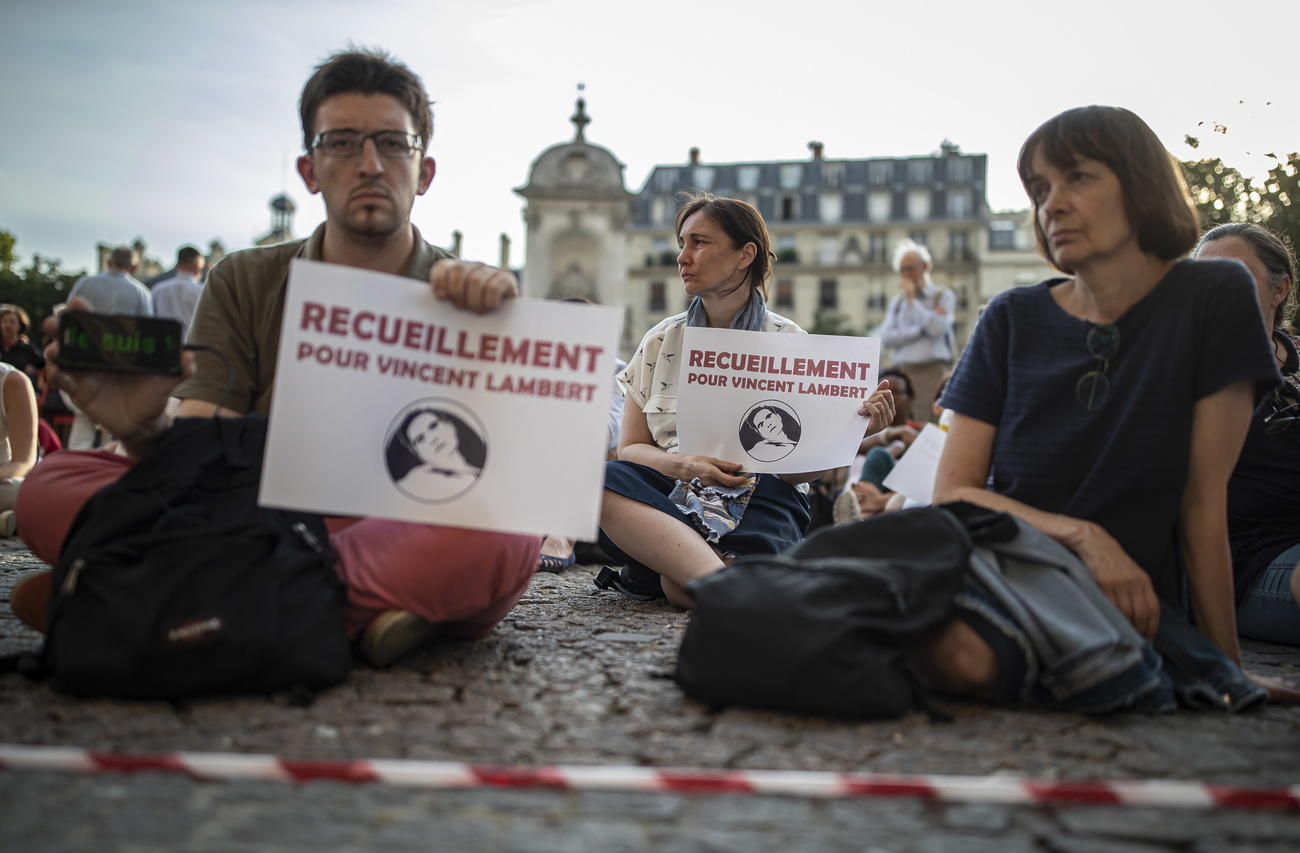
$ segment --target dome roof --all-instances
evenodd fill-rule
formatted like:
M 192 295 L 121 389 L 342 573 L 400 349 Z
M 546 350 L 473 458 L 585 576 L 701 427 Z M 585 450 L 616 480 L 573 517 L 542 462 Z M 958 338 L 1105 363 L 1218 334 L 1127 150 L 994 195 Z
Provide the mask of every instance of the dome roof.
M 625 166 L 606 148 L 585 141 L 585 127 L 590 121 L 585 112 L 585 100 L 579 96 L 575 113 L 571 120 L 577 126 L 574 140 L 552 146 L 541 153 L 531 165 L 528 182 L 515 190 L 526 198 L 568 198 L 623 199 L 631 196 L 625 187 L 623 173 Z

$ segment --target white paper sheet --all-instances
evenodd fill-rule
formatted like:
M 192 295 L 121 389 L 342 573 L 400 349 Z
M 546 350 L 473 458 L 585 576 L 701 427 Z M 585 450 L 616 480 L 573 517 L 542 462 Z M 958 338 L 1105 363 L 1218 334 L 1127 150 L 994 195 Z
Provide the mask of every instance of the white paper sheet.
M 710 456 L 741 464 L 746 472 L 795 473 L 821 470 L 851 464 L 868 422 L 856 413 L 862 401 L 873 392 L 878 382 L 880 342 L 878 338 L 768 333 L 692 327 L 685 330 L 678 393 L 678 435 L 682 454 Z
M 291 266 L 280 345 L 266 461 L 260 503 L 332 514 L 371 516 L 473 528 L 592 539 L 597 533 L 610 394 L 622 314 L 617 308 L 520 299 L 482 317 L 435 300 L 427 282 L 300 259 Z
M 884 486 L 888 489 L 902 494 L 912 500 L 925 504 L 932 503 L 934 485 L 939 460 L 948 434 L 935 424 L 927 423 L 914 441 L 883 481 Z

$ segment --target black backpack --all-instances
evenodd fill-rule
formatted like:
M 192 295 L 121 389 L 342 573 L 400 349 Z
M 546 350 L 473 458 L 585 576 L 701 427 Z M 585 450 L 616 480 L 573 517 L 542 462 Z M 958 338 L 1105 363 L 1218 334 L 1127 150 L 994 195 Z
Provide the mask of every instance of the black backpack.
M 77 515 L 56 566 L 40 668 L 56 688 L 76 695 L 171 699 L 198 694 L 319 690 L 344 680 L 353 662 L 343 623 L 344 587 L 335 573 L 325 525 L 319 516 L 258 507 L 257 500 L 267 422 L 264 417 L 178 419 L 146 457 L 115 482 L 95 495 Z
M 679 652 L 675 678 L 686 694 L 712 705 L 742 705 L 848 717 L 893 717 L 924 706 L 915 675 L 907 664 L 906 650 L 942 625 L 952 613 L 954 596 L 961 590 L 973 545 L 968 526 L 981 527 L 1006 516 L 956 503 L 948 509 L 929 507 L 905 510 L 819 530 L 780 555 L 753 555 L 687 585 L 696 605 Z

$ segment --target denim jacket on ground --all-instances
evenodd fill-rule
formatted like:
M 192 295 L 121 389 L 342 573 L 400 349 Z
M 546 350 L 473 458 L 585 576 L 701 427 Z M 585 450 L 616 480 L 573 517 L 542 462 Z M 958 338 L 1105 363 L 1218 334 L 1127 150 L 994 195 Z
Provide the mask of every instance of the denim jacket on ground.
M 1067 548 L 1021 520 L 1012 518 L 1018 530 L 1006 541 L 978 541 L 971 559 L 971 581 L 957 600 L 958 606 L 981 614 L 1025 653 L 1026 668 L 1017 696 L 1008 698 L 1035 705 L 1089 713 L 1104 713 L 1117 710 L 1168 711 L 1180 704 L 1193 709 L 1243 710 L 1265 701 L 1268 692 L 1249 681 L 1238 667 L 1173 608 L 1162 602 L 1160 624 L 1155 639 L 1148 644 L 1103 594 L 1085 565 Z

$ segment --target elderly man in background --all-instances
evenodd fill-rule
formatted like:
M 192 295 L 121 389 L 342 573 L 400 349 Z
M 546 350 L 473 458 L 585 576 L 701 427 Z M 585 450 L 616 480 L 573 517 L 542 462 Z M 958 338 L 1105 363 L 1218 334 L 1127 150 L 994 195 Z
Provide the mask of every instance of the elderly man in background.
M 899 275 L 899 292 L 890 301 L 883 321 L 876 332 L 884 347 L 892 351 L 892 362 L 902 368 L 912 380 L 916 409 L 929 420 L 931 405 L 945 371 L 951 366 L 955 354 L 954 327 L 955 296 L 950 289 L 936 286 L 930 277 L 932 262 L 928 248 L 907 240 L 896 249 L 892 264 Z

